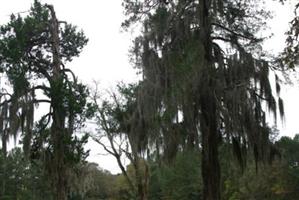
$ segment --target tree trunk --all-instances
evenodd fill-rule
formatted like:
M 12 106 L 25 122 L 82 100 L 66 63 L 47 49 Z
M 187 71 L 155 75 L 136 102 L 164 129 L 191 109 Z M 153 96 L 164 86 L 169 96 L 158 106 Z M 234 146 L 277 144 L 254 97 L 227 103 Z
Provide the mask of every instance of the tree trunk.
M 0 128 L 1 133 L 2 131 L 2 153 L 1 151 L 3 158 L 3 165 L 1 166 L 3 171 L 2 183 L 1 188 L 1 194 L 0 194 L 4 199 L 6 192 L 6 181 L 8 177 L 7 170 L 7 147 L 8 135 L 8 131 L 5 127 L 3 131 L 3 121 L 2 124 Z
M 51 83 L 51 97 L 53 112 L 53 122 L 51 132 L 53 140 L 54 152 L 53 164 L 55 180 L 54 182 L 56 189 L 56 200 L 67 200 L 67 179 L 65 159 L 64 150 L 64 145 L 66 135 L 65 122 L 65 117 L 64 108 L 62 104 L 63 102 L 62 96 L 63 82 L 61 74 L 61 64 L 59 46 L 59 26 L 53 6 L 48 5 L 50 12 L 52 17 L 50 27 L 52 42 L 53 70 L 52 68 L 53 73 Z
M 4 104 L 4 106 L 1 111 L 0 116 L 0 135 L 2 142 L 2 149 L 1 153 L 3 157 L 3 163 L 1 167 L 3 172 L 3 176 L 1 182 L 1 188 L 0 195 L 4 197 L 6 192 L 6 186 L 7 174 L 6 170 L 7 154 L 7 125 L 4 125 L 4 119 L 7 115 L 7 104 Z
M 146 163 L 144 163 L 144 172 L 142 169 L 140 165 L 140 159 L 136 159 L 134 164 L 135 172 L 137 187 L 137 199 L 140 200 L 147 200 L 148 198 L 148 167 Z
M 202 128 L 201 127 L 202 133 L 202 166 L 203 188 L 203 200 L 220 200 L 220 168 L 218 154 L 218 150 L 219 138 L 217 130 L 217 125 L 215 117 L 215 102 L 213 102 L 213 96 L 208 95 L 203 99 L 205 99 L 202 105 L 202 110 L 203 114 L 202 119 L 200 123 Z
M 210 13 L 210 8 L 211 0 L 200 0 L 200 29 L 201 27 L 200 36 L 201 44 L 204 49 L 204 53 L 203 68 L 201 76 L 201 81 L 199 85 L 200 89 L 200 107 L 201 111 L 200 124 L 202 136 L 202 167 L 203 189 L 203 200 L 220 200 L 220 170 L 218 154 L 219 137 L 218 133 L 217 122 L 215 87 L 216 87 L 214 74 L 216 73 L 213 63 L 212 49 Z

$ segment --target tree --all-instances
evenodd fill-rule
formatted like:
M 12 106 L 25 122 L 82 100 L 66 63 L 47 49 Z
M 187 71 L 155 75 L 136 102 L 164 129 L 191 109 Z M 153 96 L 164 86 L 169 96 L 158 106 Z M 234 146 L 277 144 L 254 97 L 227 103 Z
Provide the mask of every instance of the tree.
M 223 199 L 230 199 L 275 199 L 279 200 L 284 199 L 296 199 L 298 195 L 298 186 L 299 170 L 298 166 L 294 165 L 295 161 L 298 157 L 298 141 L 296 144 L 295 137 L 292 139 L 287 137 L 283 137 L 275 142 L 275 146 L 279 151 L 281 155 L 277 154 L 270 165 L 266 164 L 261 165 L 260 168 L 259 173 L 256 173 L 254 160 L 251 155 L 248 160 L 247 168 L 242 171 L 238 169 L 235 162 L 227 162 L 228 156 L 222 153 L 229 150 L 227 145 L 223 146 L 221 156 L 221 160 L 224 164 L 223 172 L 222 176 L 223 180 Z
M 283 158 L 287 162 L 289 166 L 298 166 L 299 164 L 299 151 L 298 149 L 299 145 L 298 134 L 296 134 L 293 139 L 289 137 L 285 136 L 281 137 L 279 141 L 276 142 L 276 146 L 279 148 Z
M 298 37 L 299 33 L 298 29 L 299 25 L 299 19 L 298 12 L 299 4 L 296 4 L 294 10 L 294 18 L 290 23 L 290 27 L 288 31 L 286 33 L 287 37 L 285 42 L 286 46 L 283 51 L 280 55 L 277 61 L 279 65 L 278 68 L 284 70 L 290 70 L 288 69 L 294 70 L 295 68 L 298 64 L 299 48 L 298 43 Z
M 30 10 L 28 15 L 24 17 L 12 15 L 10 22 L 0 27 L 0 66 L 2 74 L 4 75 L 11 87 L 7 89 L 3 87 L 1 89 L 1 106 L 0 129 L 4 148 L 9 135 L 16 135 L 20 130 L 23 134 L 22 141 L 25 153 L 33 158 L 43 158 L 44 164 L 51 179 L 56 194 L 55 199 L 60 200 L 66 199 L 69 186 L 68 179 L 68 174 L 72 167 L 76 163 L 81 162 L 86 156 L 82 146 L 88 138 L 84 137 L 81 139 L 74 135 L 74 131 L 81 127 L 85 119 L 86 98 L 88 94 L 86 87 L 77 81 L 77 79 L 71 70 L 65 67 L 65 63 L 71 61 L 74 56 L 78 56 L 87 42 L 87 40 L 82 31 L 77 31 L 76 27 L 64 22 L 57 20 L 53 6 L 49 5 L 43 5 L 36 0 Z M 44 115 L 38 120 L 34 119 L 35 106 L 41 103 L 48 104 L 49 112 Z M 34 120 L 38 122 L 34 126 Z
M 31 163 L 28 159 L 26 159 L 23 151 L 19 148 L 14 148 L 7 153 L 7 157 L 4 159 L 1 153 L 0 163 L 6 162 L 6 173 L 9 176 L 5 176 L 1 167 L 0 170 L 0 179 L 6 179 L 5 192 L 1 192 L 1 199 L 11 199 L 34 200 L 43 199 L 48 200 L 53 199 L 51 188 L 49 180 L 45 177 L 43 172 L 43 168 L 40 162 Z M 3 188 L 0 189 L 3 190 Z
M 91 199 L 89 200 L 95 199 L 93 200 L 100 199 L 111 199 L 116 200 L 116 199 L 118 188 L 116 183 L 117 175 L 112 175 L 109 171 L 99 168 L 97 164 L 95 163 L 89 163 L 87 166 L 87 170 L 89 171 L 89 175 L 91 180 L 91 182 L 89 185 L 89 189 L 87 192 L 85 199 Z
M 117 93 L 113 92 L 109 96 L 113 101 L 102 100 L 102 102 L 99 106 L 99 99 L 100 101 L 97 90 L 93 97 L 96 108 L 96 119 L 99 126 L 99 134 L 93 135 L 93 139 L 102 146 L 105 151 L 111 155 L 114 156 L 134 198 L 142 200 L 148 199 L 148 191 L 149 171 L 144 152 L 142 151 L 147 142 L 145 135 L 145 124 L 140 117 L 138 109 L 136 110 L 138 96 L 137 91 L 138 86 L 134 84 L 130 84 L 127 86 L 123 84 L 119 84 Z M 122 161 L 123 156 L 131 162 L 130 168 L 134 175 L 130 175 L 127 170 Z M 104 143 L 103 139 L 107 139 L 108 141 Z
M 138 104 L 142 111 L 141 119 L 159 121 L 160 130 L 156 135 L 159 139 L 162 132 L 164 154 L 171 150 L 170 156 L 175 154 L 179 146 L 190 148 L 197 148 L 200 141 L 202 148 L 203 199 L 208 200 L 220 200 L 220 169 L 218 155 L 218 149 L 220 142 L 224 139 L 231 143 L 241 166 L 245 165 L 245 158 L 248 148 L 252 149 L 256 162 L 266 157 L 269 132 L 266 121 L 266 114 L 263 105 L 267 105 L 267 109 L 271 112 L 276 120 L 277 106 L 268 77 L 271 66 L 262 56 L 261 43 L 265 39 L 255 36 L 265 26 L 265 21 L 270 14 L 260 7 L 260 1 L 205 0 L 193 1 L 189 0 L 167 1 L 159 1 L 155 0 L 147 1 L 138 1 L 124 0 L 123 4 L 128 18 L 123 24 L 124 28 L 129 28 L 132 24 L 140 22 L 142 28 L 141 35 L 136 38 L 132 52 L 132 58 L 143 77 L 140 92 L 142 97 Z M 278 102 L 281 117 L 283 117 L 283 101 L 279 97 Z M 279 82 L 277 81 L 277 93 L 279 94 Z
M 153 161 L 152 166 L 150 184 L 151 191 L 149 196 L 151 200 L 160 199 L 185 200 L 202 199 L 202 192 L 201 188 L 202 184 L 201 174 L 199 166 L 200 166 L 200 157 L 197 152 L 186 151 L 188 152 L 179 152 L 171 165 L 163 164 L 159 168 L 159 166 L 153 167 L 158 164 Z M 158 187 L 156 189 L 153 187 Z

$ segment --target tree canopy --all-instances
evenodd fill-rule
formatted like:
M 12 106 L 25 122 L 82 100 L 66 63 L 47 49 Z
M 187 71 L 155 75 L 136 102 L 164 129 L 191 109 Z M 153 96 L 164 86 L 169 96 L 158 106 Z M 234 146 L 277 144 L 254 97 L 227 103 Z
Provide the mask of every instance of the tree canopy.
M 77 31 L 76 27 L 65 22 L 59 21 L 56 17 L 53 6 L 34 1 L 34 4 L 26 17 L 11 15 L 10 22 L 0 27 L 0 64 L 3 77 L 8 81 L 10 88 L 1 87 L 1 116 L 0 125 L 4 154 L 6 154 L 6 143 L 9 136 L 16 136 L 20 130 L 22 133 L 22 142 L 25 153 L 31 158 L 43 160 L 45 166 L 52 180 L 52 183 L 56 193 L 56 199 L 66 199 L 68 188 L 68 183 L 67 176 L 69 170 L 86 157 L 85 153 L 82 146 L 86 141 L 86 136 L 81 139 L 74 135 L 74 131 L 81 127 L 85 119 L 86 98 L 88 94 L 86 86 L 78 82 L 77 78 L 72 71 L 65 66 L 65 63 L 71 61 L 74 56 L 79 56 L 82 49 L 88 41 L 82 31 Z M 47 109 L 50 110 L 39 119 L 35 119 L 34 112 L 38 105 L 43 103 L 48 104 Z
M 270 59 L 263 49 L 264 32 L 271 13 L 267 11 L 263 1 L 249 0 L 122 0 L 125 18 L 122 24 L 123 30 L 137 29 L 129 57 L 140 76 L 137 82 L 117 85 L 116 90 L 103 93 L 98 87 L 91 93 L 86 85 L 80 82 L 68 65 L 74 58 L 79 56 L 88 40 L 83 31 L 65 21 L 58 20 L 53 6 L 35 0 L 29 11 L 11 15 L 9 22 L 0 26 L 0 136 L 2 141 L 0 159 L 0 199 L 128 199 L 150 200 L 169 199 L 201 199 L 205 200 L 236 199 L 296 199 L 299 181 L 298 168 L 298 134 L 293 138 L 285 137 L 274 139 L 278 133 L 276 126 L 278 119 L 284 120 L 284 103 L 279 93 L 282 89 L 280 72 L 287 74 L 287 69 L 295 69 L 298 58 L 298 16 L 291 22 L 284 51 L 274 59 Z M 121 174 L 114 175 L 85 160 L 90 152 L 84 148 L 90 136 L 107 153 L 113 156 L 121 170 Z M 20 141 L 22 148 L 8 149 L 10 138 Z M 95 131 L 86 131 L 83 127 L 91 124 Z M 270 124 L 271 117 L 274 123 Z
M 222 1 L 190 1 L 186 0 L 176 1 L 132 1 L 128 0 L 123 2 L 128 19 L 122 24 L 126 29 L 133 23 L 140 23 L 142 27 L 142 34 L 135 39 L 135 45 L 132 51 L 136 65 L 141 71 L 143 78 L 140 92 L 142 97 L 139 103 L 142 107 L 141 118 L 148 119 L 159 118 L 162 136 L 166 147 L 165 152 L 172 148 L 172 156 L 178 149 L 178 145 L 190 147 L 196 147 L 200 143 L 202 147 L 202 172 L 204 184 L 204 199 L 220 199 L 220 171 L 218 159 L 218 146 L 222 140 L 232 142 L 235 153 L 242 167 L 245 163 L 245 157 L 248 148 L 252 149 L 256 161 L 261 160 L 266 156 L 269 132 L 266 118 L 267 114 L 263 105 L 267 105 L 267 110 L 273 113 L 275 121 L 278 107 L 281 118 L 284 114 L 282 98 L 275 99 L 273 90 L 269 80 L 270 63 L 262 56 L 261 43 L 264 38 L 259 38 L 257 34 L 265 25 L 265 20 L 270 16 L 269 12 L 265 11 L 260 2 L 254 1 L 232 0 Z M 277 94 L 279 95 L 279 82 L 277 81 Z M 181 144 L 177 141 L 186 141 L 187 145 Z M 169 138 L 175 138 L 176 141 L 169 142 Z M 183 136 L 184 140 L 176 139 Z

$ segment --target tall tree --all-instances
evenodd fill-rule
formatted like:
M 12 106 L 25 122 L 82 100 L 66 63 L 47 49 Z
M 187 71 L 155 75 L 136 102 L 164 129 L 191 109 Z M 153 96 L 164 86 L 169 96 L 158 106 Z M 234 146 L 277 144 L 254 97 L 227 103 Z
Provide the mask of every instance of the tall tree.
M 256 36 L 262 29 L 269 14 L 261 6 L 261 2 L 254 0 L 197 0 L 180 0 L 172 1 L 150 0 L 140 1 L 124 0 L 123 4 L 128 18 L 122 25 L 128 29 L 132 24 L 140 22 L 142 27 L 141 35 L 136 38 L 134 47 L 132 51 L 132 59 L 140 69 L 143 78 L 140 93 L 143 97 L 139 102 L 139 106 L 143 108 L 142 118 L 159 120 L 163 140 L 164 154 L 170 149 L 175 153 L 180 141 L 187 142 L 184 146 L 195 148 L 201 139 L 202 155 L 203 195 L 205 200 L 220 200 L 220 169 L 218 155 L 218 147 L 222 139 L 226 139 L 233 144 L 235 154 L 240 162 L 241 166 L 245 165 L 245 157 L 248 147 L 252 149 L 256 161 L 263 159 L 267 150 L 269 131 L 266 121 L 265 104 L 276 120 L 277 107 L 269 79 L 269 63 L 262 57 L 261 44 L 263 39 Z M 283 103 L 279 97 L 280 114 L 283 118 Z M 279 83 L 277 83 L 277 93 L 279 94 Z
M 11 87 L 6 90 L 3 86 L 1 89 L 1 110 L 0 125 L 2 140 L 5 145 L 8 135 L 15 135 L 21 130 L 23 134 L 22 140 L 25 153 L 33 157 L 42 156 L 54 187 L 57 200 L 64 200 L 67 198 L 68 184 L 68 174 L 71 166 L 83 159 L 85 155 L 82 145 L 85 141 L 86 137 L 81 140 L 74 135 L 74 131 L 81 126 L 85 118 L 85 111 L 87 91 L 86 87 L 82 84 L 78 83 L 77 79 L 71 70 L 65 67 L 65 63 L 71 61 L 73 56 L 78 56 L 87 40 L 82 31 L 77 31 L 76 27 L 64 22 L 57 20 L 53 6 L 49 5 L 43 5 L 36 0 L 30 10 L 28 15 L 24 17 L 12 15 L 10 22 L 0 27 L 0 63 L 1 71 Z M 49 112 L 47 113 L 38 120 L 34 119 L 34 114 L 35 106 L 41 103 L 48 104 Z M 35 127 L 33 121 L 38 121 Z M 44 152 L 39 156 L 38 152 Z

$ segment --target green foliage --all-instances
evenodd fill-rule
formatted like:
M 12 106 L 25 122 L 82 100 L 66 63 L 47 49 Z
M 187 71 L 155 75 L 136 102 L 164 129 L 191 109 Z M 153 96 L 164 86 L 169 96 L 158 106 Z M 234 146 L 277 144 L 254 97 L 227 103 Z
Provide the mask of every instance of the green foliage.
M 293 19 L 290 23 L 290 27 L 289 29 L 286 33 L 287 37 L 285 43 L 286 41 L 286 46 L 285 48 L 277 60 L 281 69 L 287 70 L 292 69 L 290 70 L 295 70 L 296 66 L 298 65 L 299 49 L 298 41 L 299 29 L 298 30 L 299 24 L 299 19 L 298 12 L 299 4 L 296 4 L 294 9 L 294 13 L 295 15 Z
M 221 184 L 222 199 L 245 199 L 269 200 L 296 199 L 299 182 L 299 134 L 293 138 L 283 137 L 276 144 L 282 155 L 282 161 L 275 160 L 272 166 L 261 165 L 257 175 L 257 162 L 277 153 L 269 140 L 271 130 L 267 124 L 265 106 L 271 112 L 276 120 L 277 109 L 282 119 L 284 115 L 283 99 L 279 98 L 277 103 L 269 80 L 270 63 L 263 59 L 262 52 L 258 51 L 263 39 L 255 36 L 262 29 L 270 13 L 258 7 L 259 3 L 255 0 L 229 0 L 193 1 L 189 0 L 167 1 L 148 1 L 124 0 L 123 4 L 127 18 L 123 24 L 124 29 L 135 23 L 140 23 L 142 27 L 141 35 L 135 39 L 131 59 L 142 74 L 142 79 L 138 84 L 118 85 L 118 93 L 111 95 L 112 101 L 103 101 L 101 106 L 87 101 L 90 92 L 65 65 L 81 53 L 88 40 L 82 30 L 78 31 L 76 26 L 57 20 L 52 6 L 42 4 L 36 0 L 27 16 L 11 15 L 10 22 L 0 27 L 0 73 L 5 75 L 11 88 L 9 92 L 1 87 L 0 102 L 0 128 L 3 154 L 0 154 L 1 199 L 67 199 L 123 199 L 131 200 L 137 198 L 183 200 L 207 198 L 204 193 L 208 190 L 218 192 Z M 113 150 L 111 154 L 120 159 L 123 153 L 130 159 L 131 163 L 121 174 L 115 176 L 93 164 L 84 161 L 88 154 L 83 148 L 89 139 L 87 135 L 79 136 L 74 133 L 82 128 L 86 119 L 95 116 L 98 120 L 100 131 L 105 131 Z M 282 63 L 294 68 L 299 52 L 297 42 L 299 20 L 296 16 L 288 33 L 287 46 Z M 22 142 L 24 150 L 16 149 L 7 154 L 6 144 L 10 136 L 16 137 L 18 132 L 22 132 Z M 49 103 L 49 111 L 35 123 L 34 112 L 38 103 Z M 230 147 L 242 168 L 240 171 L 235 163 L 229 163 L 230 155 Z M 117 149 L 113 145 L 116 138 L 126 142 L 126 147 Z M 222 141 L 220 152 L 222 172 L 221 179 L 218 164 L 218 148 Z M 276 94 L 280 94 L 279 80 L 276 75 Z M 45 99 L 39 99 L 37 90 L 41 90 Z M 216 193 L 215 200 L 221 198 Z M 249 157 L 248 150 L 254 153 Z
M 0 162 L 1 166 L 0 171 L 0 180 L 6 179 L 5 185 L 2 185 L 0 195 L 1 199 L 9 200 L 13 199 L 28 200 L 40 200 L 38 199 L 52 200 L 53 198 L 51 191 L 50 183 L 47 177 L 44 176 L 42 163 L 38 162 L 31 163 L 26 159 L 24 154 L 20 148 L 14 148 L 9 152 L 8 157 L 4 159 L 1 153 Z M 5 162 L 5 165 L 2 163 Z M 5 166 L 5 169 L 2 167 Z
M 49 5 L 43 5 L 39 1 L 35 0 L 33 5 L 28 14 L 24 17 L 20 15 L 16 16 L 12 15 L 10 22 L 0 27 L 0 67 L 8 80 L 9 86 L 13 89 L 11 93 L 6 92 L 1 100 L 1 109 L 5 111 L 7 106 L 11 107 L 10 112 L 2 112 L 2 118 L 9 118 L 5 126 L 0 128 L 6 131 L 10 135 L 16 135 L 17 132 L 22 131 L 23 135 L 22 140 L 24 150 L 26 155 L 32 158 L 37 158 L 41 159 L 56 189 L 58 199 L 65 199 L 69 182 L 67 180 L 68 172 L 77 164 L 81 162 L 87 157 L 88 153 L 84 151 L 83 145 L 87 142 L 87 135 L 80 138 L 74 135 L 74 131 L 78 131 L 84 124 L 85 119 L 89 115 L 87 111 L 87 97 L 89 94 L 86 86 L 78 82 L 76 77 L 72 71 L 64 66 L 66 63 L 72 60 L 73 56 L 79 56 L 83 48 L 86 44 L 88 40 L 82 31 L 78 31 L 75 26 L 57 20 L 53 7 Z M 48 103 L 49 111 L 34 125 L 34 111 L 39 103 Z M 42 91 L 44 99 L 34 94 L 39 90 Z M 5 144 L 7 142 L 3 136 L 2 138 Z
M 154 148 L 162 148 L 163 156 L 170 161 L 181 150 L 196 149 L 202 146 L 202 167 L 204 199 L 220 200 L 220 172 L 218 154 L 218 148 L 223 140 L 231 144 L 241 166 L 245 166 L 245 160 L 248 152 L 253 152 L 255 162 L 265 159 L 270 151 L 269 132 L 266 117 L 266 108 L 276 121 L 278 108 L 282 118 L 284 114 L 283 102 L 280 98 L 277 103 L 269 80 L 270 64 L 262 55 L 261 45 L 264 39 L 256 35 L 263 30 L 270 15 L 261 5 L 260 1 L 252 0 L 242 0 L 234 1 L 230 0 L 192 1 L 188 0 L 168 1 L 147 1 L 125 0 L 123 4 L 127 17 L 122 26 L 127 29 L 136 23 L 142 27 L 141 33 L 135 40 L 131 57 L 135 65 L 142 74 L 142 81 L 139 83 L 137 105 L 140 111 L 140 117 L 157 128 L 147 133 L 146 137 L 154 139 Z M 149 119 L 158 119 L 154 125 Z M 280 85 L 277 81 L 277 90 Z
M 2 38 L 0 43 L 1 51 L 1 67 L 5 70 L 12 70 L 17 68 L 22 69 L 29 70 L 29 69 L 33 70 L 39 67 L 39 65 L 43 65 L 44 69 L 51 70 L 51 66 L 50 65 L 52 57 L 49 53 L 52 52 L 51 35 L 49 25 L 51 18 L 49 10 L 43 5 L 36 0 L 28 15 L 24 18 L 19 15 L 17 16 L 11 15 L 11 21 L 6 25 L 2 25 L 0 29 L 1 31 L 1 35 L 5 37 Z M 88 41 L 82 31 L 78 32 L 76 27 L 66 23 L 60 27 L 61 40 L 60 49 L 60 56 L 63 61 L 71 61 L 71 58 L 79 55 L 82 49 Z M 35 64 L 37 66 L 31 66 Z
M 240 148 L 249 146 L 256 149 L 256 160 L 260 160 L 263 156 L 263 147 L 267 143 L 266 139 L 267 134 L 266 115 L 261 102 L 266 102 L 268 109 L 276 119 L 278 107 L 282 118 L 284 114 L 283 101 L 279 98 L 278 106 L 273 94 L 268 76 L 270 67 L 268 62 L 262 58 L 256 50 L 264 39 L 256 37 L 256 33 L 262 30 L 270 14 L 261 7 L 257 1 L 229 1 L 210 1 L 206 8 L 208 13 L 205 27 L 201 27 L 203 18 L 196 13 L 201 13 L 202 1 L 178 1 L 170 3 L 150 1 L 146 2 L 125 0 L 123 4 L 128 18 L 123 25 L 126 29 L 135 23 L 141 24 L 143 28 L 142 34 L 136 38 L 131 57 L 143 74 L 143 79 L 138 92 L 144 96 L 137 101 L 143 110 L 142 114 L 144 119 L 154 118 L 158 115 L 162 116 L 158 126 L 170 130 L 179 113 L 183 114 L 182 124 L 187 133 L 187 138 L 193 138 L 193 145 L 198 144 L 199 132 L 194 130 L 198 123 L 204 125 L 200 114 L 209 116 L 212 111 L 203 109 L 215 107 L 216 114 L 212 117 L 219 131 L 229 136 L 229 140 L 241 140 L 245 142 L 236 143 Z M 165 138 L 165 147 L 167 147 L 167 134 L 174 134 L 173 131 L 161 130 Z M 214 101 L 214 106 L 204 105 L 204 99 L 212 97 L 205 102 L 211 105 Z M 233 53 L 225 53 L 228 49 Z M 208 93 L 213 90 L 213 94 Z M 206 132 L 202 130 L 202 135 Z M 177 141 L 187 141 L 183 139 Z
M 277 141 L 276 145 L 279 147 L 283 155 L 281 159 L 276 158 L 271 165 L 265 164 L 261 165 L 257 173 L 255 166 L 254 159 L 251 155 L 247 160 L 247 166 L 242 172 L 236 161 L 232 161 L 231 148 L 228 146 L 222 146 L 220 155 L 221 159 L 222 173 L 221 179 L 222 185 L 221 190 L 223 195 L 222 199 L 229 200 L 246 200 L 250 199 L 261 200 L 296 200 L 298 196 L 299 176 L 299 167 L 294 165 L 293 159 L 297 159 L 292 155 L 297 155 L 299 150 L 299 146 L 297 136 L 292 139 L 284 137 Z M 199 153 L 190 151 L 178 153 L 172 163 L 168 165 L 162 164 L 154 160 L 148 160 L 150 171 L 149 200 L 171 199 L 172 200 L 183 200 L 202 199 L 202 192 L 201 188 L 202 182 L 200 167 L 201 163 Z M 53 199 L 53 192 L 48 178 L 44 175 L 42 163 L 38 162 L 29 163 L 24 154 L 20 148 L 16 148 L 9 152 L 5 161 L 6 165 L 6 171 L 4 172 L 2 166 L 0 169 L 0 178 L 6 177 L 5 196 L 1 196 L 1 199 L 19 199 L 23 200 L 36 199 Z M 94 200 L 99 199 L 120 200 L 131 200 L 135 199 L 126 179 L 123 175 L 113 175 L 109 172 L 101 169 L 94 163 L 86 163 L 81 165 L 73 165 L 75 174 L 71 175 L 71 187 L 69 195 L 69 199 L 78 200 Z M 134 167 L 130 164 L 126 169 L 128 174 L 132 178 L 135 176 Z M 4 158 L 0 156 L 0 163 L 3 167 Z
M 91 199 L 89 200 L 95 199 L 93 200 L 100 199 L 114 199 L 116 198 L 112 198 L 116 196 L 118 188 L 117 185 L 117 175 L 113 175 L 109 172 L 105 170 L 97 169 L 95 169 L 94 172 L 93 177 L 94 181 L 93 184 L 93 188 L 87 192 L 86 199 Z
M 297 134 L 296 134 L 293 139 L 289 137 L 285 136 L 281 137 L 279 141 L 276 142 L 277 147 L 280 149 L 282 156 L 285 161 L 287 161 L 290 166 L 295 166 L 299 165 L 299 151 L 298 149 L 299 145 L 299 141 L 298 139 L 299 135 Z
M 242 173 L 234 162 L 227 163 L 227 155 L 223 157 L 222 163 L 223 195 L 223 199 L 228 199 L 235 200 L 233 199 L 244 200 L 250 199 L 263 200 L 295 200 L 298 196 L 299 175 L 298 166 L 293 165 L 298 158 L 296 156 L 299 150 L 299 143 L 294 139 L 283 137 L 276 142 L 276 146 L 282 154 L 281 158 L 277 157 L 272 163 L 271 165 L 263 163 L 257 173 L 252 157 L 248 159 L 248 166 Z
M 201 179 L 200 162 L 200 158 L 197 152 L 183 152 L 178 154 L 172 164 L 168 166 L 164 165 L 160 167 L 157 166 L 152 169 L 155 170 L 151 172 L 152 175 L 150 183 L 150 199 L 161 199 L 184 200 L 190 200 L 201 199 L 202 195 L 200 189 L 202 185 Z

